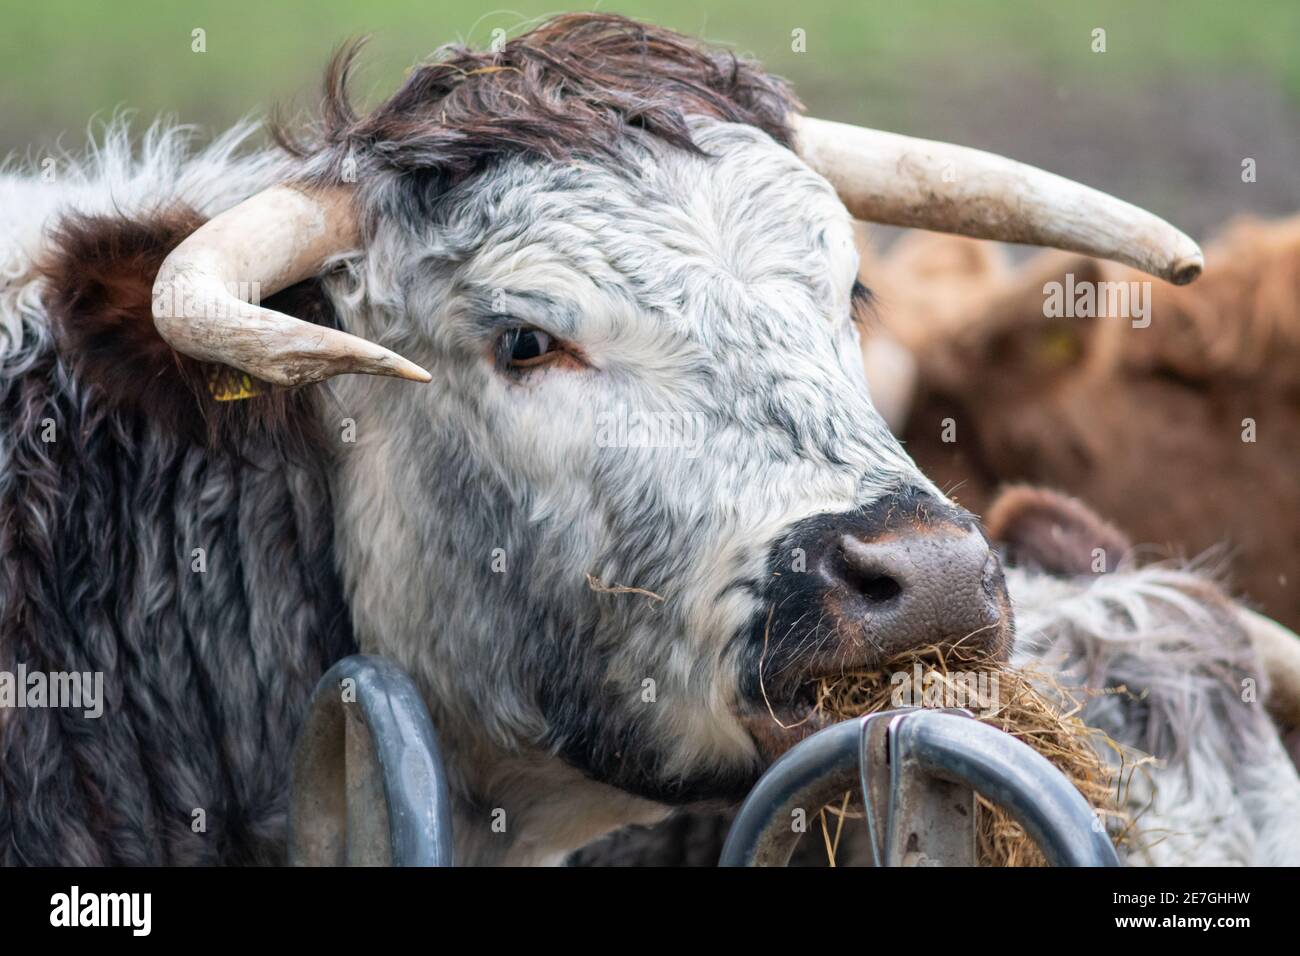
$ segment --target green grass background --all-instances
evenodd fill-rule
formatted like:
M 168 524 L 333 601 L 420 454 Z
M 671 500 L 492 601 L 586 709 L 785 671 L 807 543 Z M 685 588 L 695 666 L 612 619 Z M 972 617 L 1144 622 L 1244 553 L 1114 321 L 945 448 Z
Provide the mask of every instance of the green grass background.
M 919 81 L 960 94 L 966 75 L 1002 72 L 1140 95 L 1152 80 L 1172 74 L 1246 72 L 1300 102 L 1300 0 L 1095 0 L 1091 2 L 918 0 L 914 2 L 799 2 L 795 0 L 661 0 L 600 3 L 598 9 L 637 16 L 752 53 L 793 80 L 813 111 L 926 132 L 913 90 Z M 338 0 L 124 0 L 120 2 L 5 0 L 0 41 L 0 150 L 39 148 L 63 131 L 65 144 L 77 141 L 91 115 L 123 106 L 218 127 L 277 103 L 312 105 L 322 65 L 333 47 L 345 38 L 368 33 L 372 38 L 357 92 L 372 97 L 396 85 L 404 69 L 450 39 L 485 45 L 495 27 L 515 32 L 528 20 L 558 11 L 595 8 L 518 0 L 502 6 L 458 0 L 392 0 L 367 3 Z M 1092 28 L 1106 28 L 1108 51 L 1100 56 L 1089 49 Z M 207 53 L 191 53 L 191 29 L 206 29 Z M 807 53 L 791 52 L 791 30 L 806 30 Z

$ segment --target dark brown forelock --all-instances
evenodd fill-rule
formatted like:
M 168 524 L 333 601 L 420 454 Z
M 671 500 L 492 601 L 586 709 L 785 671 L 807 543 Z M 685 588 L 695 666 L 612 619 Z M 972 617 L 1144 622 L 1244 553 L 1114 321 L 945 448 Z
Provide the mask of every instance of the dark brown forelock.
M 765 73 L 759 66 L 730 52 L 701 44 L 676 33 L 610 14 L 571 14 L 557 17 L 504 44 L 500 52 L 474 51 L 456 44 L 442 48 L 438 61 L 414 68 L 396 94 L 365 117 L 355 114 L 345 88 L 361 44 L 356 42 L 337 52 L 328 69 L 319 138 L 315 144 L 296 142 L 279 129 L 275 138 L 295 155 L 308 156 L 323 148 L 333 153 L 331 168 L 317 172 L 321 179 L 338 179 L 343 160 L 351 154 L 395 171 L 433 173 L 445 188 L 473 175 L 503 156 L 521 154 L 561 161 L 578 158 L 617 158 L 629 129 L 642 130 L 684 150 L 697 152 L 686 118 L 693 115 L 756 126 L 787 147 L 792 140 L 787 114 L 799 106 L 785 81 Z

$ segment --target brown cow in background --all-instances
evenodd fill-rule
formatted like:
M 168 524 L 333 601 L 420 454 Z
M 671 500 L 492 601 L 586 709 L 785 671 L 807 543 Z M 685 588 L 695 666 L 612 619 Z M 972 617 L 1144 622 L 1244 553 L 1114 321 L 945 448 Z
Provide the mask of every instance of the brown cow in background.
M 1084 500 L 1144 546 L 1143 557 L 1210 555 L 1237 592 L 1292 628 L 1300 627 L 1300 225 L 1299 217 L 1276 223 L 1241 221 L 1207 249 L 1207 271 L 1197 284 L 1180 288 L 1155 280 L 1149 285 L 1149 326 L 1118 317 L 1074 318 L 1045 316 L 1046 283 L 1053 282 L 1141 282 L 1147 278 L 1125 267 L 1066 253 L 1044 253 L 1013 269 L 1000 246 L 933 234 L 909 233 L 884 256 L 867 255 L 862 272 L 880 300 L 878 328 L 864 339 L 870 378 L 889 419 L 924 472 L 967 507 L 981 514 L 1002 484 L 1028 482 L 1058 488 Z M 890 337 L 905 346 L 901 354 L 887 347 Z

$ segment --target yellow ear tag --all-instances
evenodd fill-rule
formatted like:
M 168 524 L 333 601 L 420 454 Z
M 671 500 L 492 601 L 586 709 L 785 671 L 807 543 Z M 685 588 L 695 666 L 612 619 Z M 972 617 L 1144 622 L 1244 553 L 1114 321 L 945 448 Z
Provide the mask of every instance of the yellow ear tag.
M 1055 368 L 1076 363 L 1081 356 L 1082 348 L 1078 335 L 1071 330 L 1062 328 L 1055 328 L 1041 338 L 1039 347 L 1040 357 L 1046 366 Z
M 265 385 L 247 374 L 226 366 L 212 366 L 208 372 L 208 389 L 215 401 L 237 401 L 255 397 L 265 394 L 267 390 Z

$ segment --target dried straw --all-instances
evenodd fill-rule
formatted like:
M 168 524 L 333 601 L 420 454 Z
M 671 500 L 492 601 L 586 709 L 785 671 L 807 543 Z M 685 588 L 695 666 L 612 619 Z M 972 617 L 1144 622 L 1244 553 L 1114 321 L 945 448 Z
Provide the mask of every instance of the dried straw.
M 840 721 L 907 704 L 926 706 L 964 706 L 978 719 L 1016 737 L 1044 756 L 1074 784 L 1095 810 L 1119 846 L 1129 829 L 1129 821 L 1119 810 L 1124 773 L 1112 770 L 1099 754 L 1108 747 L 1127 761 L 1128 755 L 1105 734 L 1084 724 L 1078 715 L 1081 707 L 1076 698 L 1049 676 L 1030 669 L 1015 669 L 959 648 L 931 647 L 892 660 L 878 671 L 844 674 L 818 682 L 815 711 Z M 1046 863 L 1038 848 L 1011 817 L 977 793 L 977 856 L 980 866 L 1042 866 Z M 823 828 L 832 867 L 844 817 L 850 815 L 846 805 L 830 805 L 822 811 Z M 832 841 L 826 830 L 826 813 L 840 818 Z M 908 674 L 908 680 L 899 685 L 899 673 Z M 911 699 L 899 701 L 900 693 L 910 693 Z

